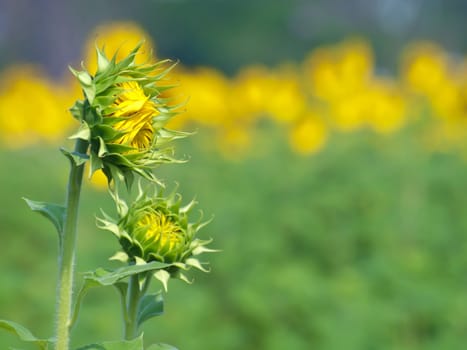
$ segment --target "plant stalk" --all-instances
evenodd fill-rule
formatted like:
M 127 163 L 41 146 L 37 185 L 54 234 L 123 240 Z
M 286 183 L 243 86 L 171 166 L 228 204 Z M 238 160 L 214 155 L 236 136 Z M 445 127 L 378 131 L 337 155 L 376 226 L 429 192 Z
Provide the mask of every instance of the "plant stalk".
M 77 165 L 71 160 L 71 168 L 67 190 L 65 219 L 62 235 L 62 242 L 59 251 L 59 269 L 57 298 L 56 321 L 56 350 L 68 350 L 70 339 L 70 326 L 72 306 L 72 297 L 74 277 L 74 271 L 75 249 L 77 237 L 77 226 L 78 212 L 82 181 L 83 176 L 84 164 Z M 89 142 L 78 139 L 75 146 L 75 152 L 86 154 Z
M 124 338 L 127 340 L 131 340 L 137 337 L 138 335 L 137 315 L 138 307 L 141 296 L 141 292 L 139 287 L 138 274 L 131 276 L 129 282 L 128 286 L 127 301 L 127 318 L 125 321 Z

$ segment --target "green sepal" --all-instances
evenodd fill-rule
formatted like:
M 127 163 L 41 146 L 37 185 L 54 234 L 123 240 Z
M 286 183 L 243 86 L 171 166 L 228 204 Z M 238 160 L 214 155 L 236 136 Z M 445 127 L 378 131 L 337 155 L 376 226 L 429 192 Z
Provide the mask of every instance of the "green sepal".
M 120 144 L 110 143 L 107 145 L 108 152 L 111 154 L 115 154 L 119 155 L 126 152 L 133 151 L 135 150 L 135 148 L 130 146 Z
M 0 328 L 4 329 L 9 332 L 14 334 L 21 340 L 27 342 L 34 343 L 42 350 L 46 350 L 54 343 L 54 339 L 40 339 L 34 336 L 28 329 L 21 325 L 17 323 L 10 321 L 4 320 L 0 320 Z
M 105 142 L 102 137 L 98 136 L 97 138 L 99 143 L 98 156 L 101 158 L 108 154 L 108 150 Z
M 69 110 L 73 117 L 78 120 L 82 122 L 83 118 L 85 111 L 85 102 L 80 100 L 77 100 L 75 103 Z
M 163 286 L 166 293 L 168 290 L 168 283 L 171 276 L 169 272 L 165 270 L 161 269 L 154 272 L 153 276 L 162 283 Z
M 82 84 L 82 87 L 86 97 L 90 104 L 93 104 L 94 99 L 96 95 L 95 86 L 93 85 L 87 86 L 83 86 Z
M 97 55 L 97 73 L 102 73 L 109 67 L 110 63 L 110 62 L 107 58 L 104 52 L 100 50 L 96 47 Z
M 85 95 L 89 102 L 92 104 L 94 98 L 96 94 L 95 86 L 93 83 L 93 79 L 91 75 L 87 72 L 85 71 L 78 71 L 74 69 L 70 66 L 69 69 L 72 73 L 73 75 L 77 77 L 79 81 Z
M 95 130 L 96 134 L 103 138 L 104 140 L 111 141 L 116 139 L 126 133 L 119 131 L 108 125 L 104 124 L 99 124 L 94 127 L 94 132 Z
M 142 323 L 151 318 L 162 315 L 164 311 L 163 304 L 163 298 L 161 293 L 156 293 L 154 294 L 148 294 L 143 297 L 140 301 L 138 307 L 137 324 L 139 327 Z
M 167 344 L 161 343 L 156 343 L 158 344 L 153 344 L 146 348 L 146 350 L 179 350 L 175 347 Z
M 101 159 L 97 156 L 95 154 L 91 153 L 90 160 L 90 164 L 89 177 L 93 177 L 91 176 L 97 171 L 103 168 L 103 163 Z
M 72 73 L 74 75 L 77 77 L 79 81 L 82 86 L 91 86 L 92 84 L 92 78 L 90 74 L 88 72 L 84 71 L 78 71 L 69 66 L 69 69 Z
M 77 166 L 79 166 L 83 164 L 87 161 L 89 160 L 89 156 L 86 154 L 81 153 L 73 151 L 74 152 L 71 152 L 63 148 L 60 148 L 60 151 L 73 163 Z
M 111 95 L 109 96 L 101 96 L 95 97 L 94 101 L 94 105 L 109 106 L 115 101 L 115 96 Z M 106 109 L 102 110 L 105 111 L 106 111 Z M 108 90 L 110 90 L 109 88 Z
M 118 187 L 122 183 L 124 183 L 128 191 L 130 191 L 135 177 L 131 169 L 127 167 L 119 167 L 112 165 L 108 164 L 105 165 L 103 170 L 109 181 L 114 180 L 114 184 Z M 118 158 L 120 156 L 116 154 L 112 154 L 107 157 L 114 157 Z M 137 172 L 139 170 L 134 170 Z
M 84 120 L 88 125 L 92 127 L 93 126 L 102 123 L 102 116 L 100 116 L 97 112 L 95 108 L 91 107 L 90 102 L 86 99 L 83 105 L 83 115 L 82 120 Z
M 143 335 L 142 335 L 132 340 L 127 340 L 113 341 L 91 344 L 81 347 L 74 350 L 144 350 L 143 343 Z
M 90 141 L 91 137 L 91 131 L 88 124 L 86 122 L 82 122 L 77 132 L 76 132 L 67 138 L 72 139 L 80 139 L 88 141 Z
M 51 221 L 55 227 L 59 235 L 60 246 L 61 245 L 63 228 L 65 219 L 65 213 L 66 209 L 64 206 L 57 204 L 44 202 L 34 201 L 23 197 L 23 198 L 31 210 L 38 212 Z

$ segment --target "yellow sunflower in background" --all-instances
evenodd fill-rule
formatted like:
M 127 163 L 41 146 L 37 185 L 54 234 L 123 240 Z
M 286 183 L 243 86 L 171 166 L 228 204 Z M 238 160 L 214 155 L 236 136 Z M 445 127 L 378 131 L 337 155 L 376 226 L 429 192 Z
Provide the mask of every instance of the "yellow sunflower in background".
M 113 22 L 101 25 L 95 28 L 89 35 L 85 45 L 83 56 L 88 70 L 91 74 L 95 74 L 97 67 L 97 58 L 95 54 L 96 47 L 102 48 L 102 51 L 108 56 L 116 55 L 116 61 L 120 61 L 130 53 L 138 44 L 142 43 L 141 48 L 135 58 L 135 63 L 138 64 L 148 63 L 150 59 L 156 60 L 155 46 L 151 36 L 139 25 L 133 22 Z

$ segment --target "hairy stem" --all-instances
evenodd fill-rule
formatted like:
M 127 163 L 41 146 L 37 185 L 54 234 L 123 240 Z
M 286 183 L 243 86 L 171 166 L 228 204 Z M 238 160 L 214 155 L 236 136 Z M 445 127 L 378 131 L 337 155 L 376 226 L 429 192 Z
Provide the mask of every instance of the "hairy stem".
M 72 160 L 67 191 L 65 220 L 62 235 L 62 242 L 59 253 L 59 269 L 57 298 L 56 321 L 56 350 L 69 350 L 70 327 L 72 304 L 72 296 L 74 277 L 74 270 L 75 250 L 77 234 L 77 223 L 79 203 L 83 173 L 84 164 L 77 165 Z M 78 139 L 75 146 L 75 152 L 83 154 L 87 153 L 88 142 L 80 139 Z
M 127 318 L 125 321 L 125 325 L 124 336 L 126 340 L 131 340 L 137 337 L 138 335 L 137 315 L 138 307 L 141 296 L 141 292 L 139 287 L 138 274 L 131 276 L 128 286 L 127 301 Z

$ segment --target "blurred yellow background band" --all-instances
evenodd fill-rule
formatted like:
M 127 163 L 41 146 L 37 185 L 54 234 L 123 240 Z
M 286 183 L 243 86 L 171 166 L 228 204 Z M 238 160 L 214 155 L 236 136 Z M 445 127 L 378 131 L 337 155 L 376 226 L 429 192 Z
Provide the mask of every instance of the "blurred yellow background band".
M 455 59 L 435 43 L 427 42 L 412 43 L 400 55 L 400 74 L 396 76 L 378 75 L 372 47 L 363 38 L 351 38 L 338 44 L 312 49 L 302 62 L 281 65 L 275 68 L 254 65 L 243 67 L 236 76 L 230 77 L 211 67 L 188 68 L 178 64 L 162 83 L 175 87 L 163 93 L 174 104 L 179 104 L 182 112 L 168 127 L 193 129 L 198 126 L 210 129 L 217 134 L 217 150 L 228 158 L 237 159 L 245 156 L 252 147 L 258 121 L 268 119 L 283 129 L 292 150 L 302 155 L 314 154 L 326 146 L 330 134 L 368 129 L 381 134 L 394 133 L 406 126 L 425 121 L 417 131 L 428 149 L 453 149 L 466 147 L 467 125 L 467 59 Z M 81 96 L 77 83 L 68 78 L 58 82 L 46 76 L 38 66 L 15 63 L 1 72 L 0 100 L 0 141 L 3 147 L 12 148 L 28 147 L 38 143 L 56 143 L 74 126 L 67 110 L 75 99 Z M 149 34 L 134 22 L 116 22 L 99 25 L 88 38 L 83 54 L 91 72 L 96 70 L 95 47 L 103 47 L 107 55 L 115 55 L 117 61 L 128 54 L 137 43 L 144 40 L 143 48 L 136 59 L 139 63 L 155 60 L 155 45 Z

